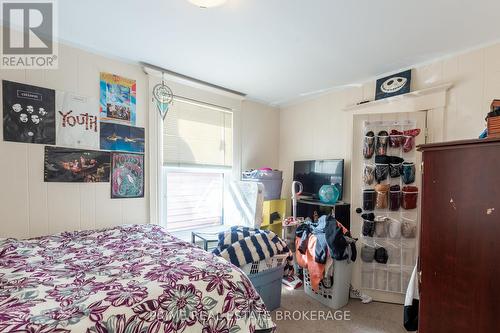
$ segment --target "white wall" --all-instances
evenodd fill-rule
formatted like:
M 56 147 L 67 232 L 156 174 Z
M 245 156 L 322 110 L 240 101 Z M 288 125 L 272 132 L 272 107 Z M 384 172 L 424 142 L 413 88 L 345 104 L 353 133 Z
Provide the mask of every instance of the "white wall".
M 44 145 L 7 142 L 0 141 L 0 173 L 2 177 L 2 184 L 0 194 L 0 237 L 22 237 L 35 236 L 69 230 L 96 228 L 113 226 L 125 223 L 145 223 L 149 222 L 148 189 L 147 181 L 145 198 L 135 199 L 110 199 L 110 183 L 91 184 L 79 183 L 44 183 L 43 178 L 43 169 Z M 137 81 L 137 126 L 147 127 L 147 77 L 139 66 L 123 63 L 60 44 L 59 49 L 59 70 L 0 70 L 0 78 L 79 94 L 99 99 L 99 75 L 100 71 L 118 74 Z M 0 126 L 0 138 L 3 138 L 3 126 Z
M 283 169 L 285 181 L 283 192 L 288 196 L 293 169 L 293 161 L 302 159 L 345 158 L 347 163 L 346 174 L 346 200 L 348 200 L 350 191 L 349 167 L 350 161 L 348 160 L 351 137 L 348 120 L 348 114 L 342 110 L 346 106 L 355 104 L 361 101 L 374 99 L 375 82 L 369 82 L 338 91 L 334 91 L 307 101 L 282 108 L 280 112 L 280 125 L 279 168 Z M 484 119 L 493 98 L 500 98 L 500 43 L 490 46 L 440 60 L 418 67 L 413 71 L 412 90 L 417 90 L 450 82 L 455 86 L 448 92 L 448 97 L 443 134 L 444 141 L 476 138 L 485 127 Z
M 150 184 L 149 159 L 154 143 L 146 140 L 146 198 L 134 199 L 110 199 L 110 183 L 85 184 L 71 183 L 44 183 L 43 178 L 44 145 L 7 142 L 3 142 L 3 126 L 0 126 L 0 173 L 2 177 L 2 184 L 0 188 L 0 237 L 31 237 L 64 231 L 107 227 L 128 223 L 150 223 L 150 190 L 155 184 Z M 137 80 L 137 126 L 146 127 L 146 139 L 150 128 L 148 122 L 156 117 L 149 117 L 149 78 L 138 64 L 127 63 L 97 55 L 72 47 L 59 44 L 59 70 L 0 70 L 0 78 L 70 92 L 91 97 L 99 98 L 99 72 L 109 72 Z M 261 166 L 278 167 L 278 143 L 279 111 L 255 102 L 244 102 L 173 82 L 168 82 L 175 93 L 235 109 L 235 166 L 237 170 Z
M 280 124 L 279 120 L 280 114 L 278 109 L 254 102 L 250 101 L 243 101 L 242 105 L 241 120 L 241 131 L 242 171 L 255 168 L 264 167 L 278 168 L 279 162 L 279 128 Z

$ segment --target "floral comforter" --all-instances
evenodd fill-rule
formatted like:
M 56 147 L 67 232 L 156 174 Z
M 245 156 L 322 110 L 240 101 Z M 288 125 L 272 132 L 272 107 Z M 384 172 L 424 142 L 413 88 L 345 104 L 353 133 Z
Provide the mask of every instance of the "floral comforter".
M 0 239 L 0 332 L 113 332 L 117 333 L 160 332 L 231 333 L 274 330 L 274 325 L 262 301 L 244 273 L 222 259 L 170 235 L 160 227 L 153 225 L 129 225 L 104 230 L 69 232 L 27 240 Z

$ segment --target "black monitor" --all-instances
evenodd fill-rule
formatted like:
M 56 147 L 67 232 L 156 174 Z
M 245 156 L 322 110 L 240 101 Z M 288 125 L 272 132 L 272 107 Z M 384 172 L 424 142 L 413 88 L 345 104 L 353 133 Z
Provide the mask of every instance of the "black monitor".
M 302 195 L 307 196 L 311 196 L 314 200 L 319 199 L 318 193 L 321 186 L 325 185 L 336 184 L 340 191 L 339 201 L 342 200 L 343 194 L 343 183 L 344 159 L 332 159 L 330 160 L 321 160 L 299 161 L 294 161 L 294 180 L 299 181 L 303 184 L 303 191 Z

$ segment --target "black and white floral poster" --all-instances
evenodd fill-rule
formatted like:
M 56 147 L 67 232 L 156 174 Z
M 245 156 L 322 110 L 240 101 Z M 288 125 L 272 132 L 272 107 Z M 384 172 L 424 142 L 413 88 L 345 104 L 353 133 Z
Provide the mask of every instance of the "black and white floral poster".
M 55 144 L 55 90 L 19 83 L 3 80 L 3 120 L 4 140 L 18 142 L 46 144 Z

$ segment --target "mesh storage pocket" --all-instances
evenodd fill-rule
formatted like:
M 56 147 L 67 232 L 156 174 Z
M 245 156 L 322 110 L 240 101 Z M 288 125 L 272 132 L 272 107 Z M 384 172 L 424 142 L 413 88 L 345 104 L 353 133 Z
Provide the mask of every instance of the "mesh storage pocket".
M 377 216 L 375 219 L 375 234 L 374 232 L 375 237 L 383 238 L 387 236 L 387 226 L 386 224 L 387 218 L 382 216 Z
M 417 208 L 418 192 L 418 188 L 415 186 L 404 186 L 402 192 L 402 201 L 401 205 L 403 209 L 409 210 Z
M 403 151 L 406 153 L 408 153 L 412 151 L 415 145 L 415 137 L 411 135 L 404 135 L 403 138 Z
M 415 264 L 415 248 L 410 246 L 403 246 L 402 249 L 402 265 L 409 266 L 414 266 Z
M 375 190 L 371 189 L 365 189 L 363 192 L 363 210 L 368 211 L 373 211 L 375 207 L 376 195 L 376 194 Z
M 361 257 L 362 261 L 366 263 L 370 263 L 374 261 L 375 249 L 376 248 L 367 245 L 363 245 L 361 249 Z
M 363 236 L 368 237 L 373 237 L 375 229 L 375 222 L 373 221 L 367 220 L 363 220 L 363 224 L 362 231 Z
M 377 265 L 374 270 L 374 289 L 383 290 L 387 290 L 387 272 L 386 268 L 380 265 Z
M 387 132 L 386 131 L 382 131 L 378 133 L 376 143 L 376 154 L 379 155 L 387 155 L 387 150 L 389 142 L 389 136 Z
M 390 177 L 392 178 L 396 178 L 400 177 L 401 173 L 402 164 L 391 164 L 393 163 L 389 164 Z
M 414 182 L 415 182 L 415 171 L 416 173 L 415 164 L 412 162 L 403 162 L 402 166 L 401 177 L 404 184 L 410 184 Z
M 388 264 L 400 265 L 401 263 L 401 248 L 399 244 L 391 244 L 387 246 L 388 256 Z
M 365 185 L 372 185 L 375 179 L 375 166 L 373 165 L 365 165 L 363 172 L 363 181 Z
M 369 264 L 363 264 L 362 269 L 362 287 L 365 288 L 369 289 L 373 289 L 374 285 L 374 273 L 373 266 Z
M 369 159 L 373 156 L 375 149 L 375 140 L 374 133 L 370 131 L 365 135 L 363 143 L 363 155 L 365 159 Z
M 392 211 L 397 211 L 400 209 L 401 203 L 401 187 L 398 185 L 393 185 L 390 187 L 389 194 L 389 209 Z
M 395 219 L 390 218 L 388 222 L 388 234 L 389 238 L 394 239 L 400 239 L 401 237 L 401 222 Z
M 389 174 L 389 164 L 376 163 L 375 166 L 375 178 L 379 183 L 387 179 Z
M 401 224 L 401 231 L 402 237 L 409 239 L 412 239 L 416 237 L 417 233 L 417 226 L 416 222 L 410 220 L 404 219 Z
M 392 292 L 400 292 L 402 291 L 401 286 L 401 270 L 399 266 L 394 266 L 396 267 L 389 267 L 388 272 L 388 290 Z
M 389 146 L 392 148 L 400 148 L 404 140 L 404 138 L 402 134 L 390 134 L 389 137 Z
M 388 194 L 390 186 L 389 184 L 379 184 L 375 186 L 376 196 L 376 208 L 379 209 L 384 209 L 388 208 Z

